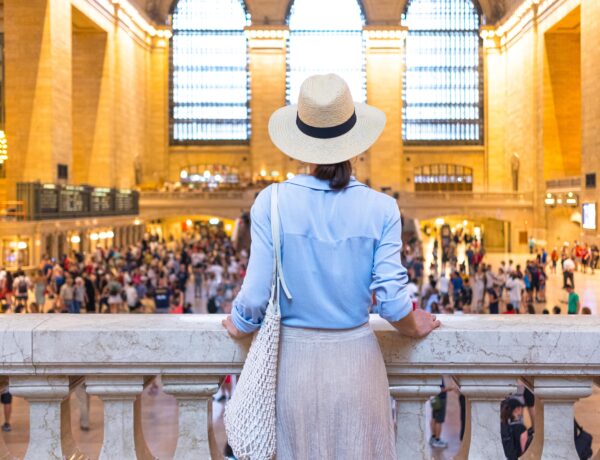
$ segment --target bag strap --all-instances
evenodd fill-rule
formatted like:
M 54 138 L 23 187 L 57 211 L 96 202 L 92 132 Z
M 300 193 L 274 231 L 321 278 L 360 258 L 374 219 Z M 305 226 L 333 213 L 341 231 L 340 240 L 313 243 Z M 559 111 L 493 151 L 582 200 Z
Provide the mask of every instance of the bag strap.
M 274 252 L 273 273 L 273 280 L 271 296 L 271 300 L 276 299 L 277 301 L 277 309 L 279 309 L 279 291 L 280 287 L 283 288 L 285 295 L 290 301 L 292 298 L 284 278 L 281 257 L 281 245 L 278 203 L 278 183 L 271 186 L 271 227 Z

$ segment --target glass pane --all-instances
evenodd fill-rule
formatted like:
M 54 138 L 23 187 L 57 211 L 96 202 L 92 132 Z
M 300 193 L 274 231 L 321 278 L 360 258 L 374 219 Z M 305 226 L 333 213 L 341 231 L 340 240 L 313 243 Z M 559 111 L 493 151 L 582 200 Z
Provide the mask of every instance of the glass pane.
M 249 139 L 250 133 L 248 97 L 249 85 L 247 43 L 243 28 L 251 22 L 240 0 L 179 0 L 173 14 L 172 63 L 172 91 L 171 95 L 172 139 L 176 142 L 223 140 L 243 141 Z
M 309 76 L 316 74 L 336 73 L 346 80 L 355 100 L 362 102 L 366 101 L 366 83 L 364 42 L 362 30 L 364 19 L 359 3 L 355 0 L 294 0 L 288 20 L 290 31 L 288 47 L 287 91 L 286 98 L 287 103 L 296 103 L 301 83 Z
M 403 24 L 409 28 L 405 49 L 406 71 L 404 76 L 403 137 L 405 141 L 423 141 L 480 143 L 482 138 L 480 100 L 480 39 L 479 35 L 480 19 L 472 0 L 411 0 L 403 17 Z

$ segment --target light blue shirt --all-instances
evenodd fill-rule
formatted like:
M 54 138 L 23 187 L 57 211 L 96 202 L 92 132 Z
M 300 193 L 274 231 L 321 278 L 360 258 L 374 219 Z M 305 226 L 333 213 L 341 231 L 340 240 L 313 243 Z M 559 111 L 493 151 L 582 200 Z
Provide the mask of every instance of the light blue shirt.
M 406 270 L 401 263 L 401 224 L 398 206 L 393 198 L 373 190 L 353 178 L 345 189 L 338 191 L 330 189 L 329 183 L 308 175 L 300 175 L 278 185 L 283 273 L 293 300 L 288 300 L 282 292 L 280 304 L 283 325 L 294 327 L 334 329 L 354 328 L 367 322 L 374 291 L 380 316 L 389 321 L 398 321 L 412 312 L 412 303 L 406 289 L 408 278 Z M 273 248 L 270 223 L 270 186 L 259 193 L 251 210 L 251 251 L 246 277 L 240 292 L 233 303 L 232 321 L 241 332 L 252 332 L 259 328 L 269 299 L 272 279 Z

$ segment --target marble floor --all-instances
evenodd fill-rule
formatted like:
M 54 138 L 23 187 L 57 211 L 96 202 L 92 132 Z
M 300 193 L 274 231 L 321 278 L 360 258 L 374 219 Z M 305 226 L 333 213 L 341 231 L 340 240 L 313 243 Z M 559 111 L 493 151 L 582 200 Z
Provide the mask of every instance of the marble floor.
M 172 458 L 174 453 L 177 433 L 177 406 L 174 398 L 161 392 L 155 395 L 146 390 L 143 395 L 143 426 L 147 442 L 154 455 L 162 460 Z M 99 455 L 103 435 L 102 418 L 102 402 L 95 397 L 91 397 L 91 431 L 85 432 L 79 429 L 77 397 L 72 396 L 73 433 L 80 450 L 94 459 Z M 20 398 L 14 398 L 12 421 L 12 432 L 1 433 L 12 454 L 18 458 L 23 458 L 28 442 L 28 403 Z M 449 442 L 449 447 L 444 450 L 435 449 L 432 453 L 432 458 L 440 460 L 452 459 L 460 448 L 459 434 L 460 430 L 459 407 L 457 393 L 450 392 L 448 402 L 447 418 L 443 428 L 442 437 Z M 594 436 L 594 451 L 600 450 L 600 389 L 595 388 L 592 396 L 577 403 L 575 409 L 575 415 L 579 423 Z M 575 285 L 584 306 L 589 306 L 594 314 L 598 313 L 597 300 L 600 296 L 600 271 L 594 275 L 579 273 L 575 274 Z M 560 272 L 555 275 L 551 274 L 548 281 L 547 292 L 548 303 L 544 304 L 536 304 L 539 313 L 546 305 L 550 308 L 556 304 L 562 305 L 564 315 L 566 308 L 560 302 L 566 298 L 562 287 L 562 277 Z M 224 446 L 224 431 L 222 421 L 223 404 L 215 402 L 213 410 L 216 436 L 220 445 Z M 493 254 L 486 260 L 496 268 L 504 256 Z M 517 263 L 523 263 L 530 257 L 526 254 L 514 255 L 509 255 Z

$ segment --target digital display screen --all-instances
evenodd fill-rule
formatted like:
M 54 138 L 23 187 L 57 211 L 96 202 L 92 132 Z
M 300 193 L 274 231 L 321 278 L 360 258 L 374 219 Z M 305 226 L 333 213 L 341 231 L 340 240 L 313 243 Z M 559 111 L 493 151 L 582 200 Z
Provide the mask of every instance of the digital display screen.
M 582 206 L 582 225 L 584 229 L 591 230 L 597 230 L 597 209 L 595 201 L 594 203 L 584 203 Z

